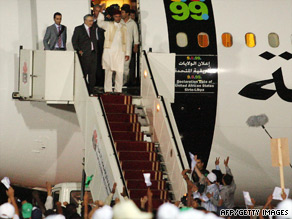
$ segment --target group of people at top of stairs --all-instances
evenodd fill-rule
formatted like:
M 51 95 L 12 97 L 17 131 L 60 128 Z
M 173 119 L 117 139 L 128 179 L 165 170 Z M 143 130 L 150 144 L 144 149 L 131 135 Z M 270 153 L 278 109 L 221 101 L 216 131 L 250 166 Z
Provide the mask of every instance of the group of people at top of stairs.
M 125 188 L 121 194 L 122 199 L 114 198 L 117 184 L 114 183 L 110 194 L 105 201 L 96 201 L 90 200 L 89 192 L 85 192 L 82 207 L 81 216 L 77 212 L 77 206 L 72 203 L 66 203 L 54 202 L 52 195 L 52 186 L 47 182 L 47 198 L 45 204 L 42 203 L 38 193 L 34 191 L 32 204 L 28 203 L 24 198 L 21 203 L 14 195 L 14 191 L 12 187 L 7 190 L 8 202 L 0 205 L 0 219 L 17 219 L 21 218 L 28 219 L 40 219 L 44 218 L 53 219 L 127 219 L 149 219 L 153 218 L 164 219 L 217 219 L 222 212 L 218 213 L 220 209 L 239 210 L 234 204 L 234 195 L 236 187 L 233 176 L 229 167 L 229 156 L 224 162 L 226 173 L 223 175 L 219 167 L 220 158 L 216 158 L 215 164 L 217 168 L 210 172 L 205 169 L 202 159 L 195 157 L 192 164 L 193 170 L 183 170 L 182 175 L 187 184 L 188 192 L 181 200 L 174 203 L 169 202 L 162 204 L 156 211 L 152 207 L 152 192 L 149 186 L 144 197 L 141 198 L 139 207 L 128 197 Z M 286 216 L 280 218 L 292 219 L 292 200 L 287 198 L 287 195 L 283 192 L 282 197 L 283 201 L 279 202 L 277 208 L 281 210 L 281 214 Z M 262 207 L 258 208 L 258 217 L 261 219 L 268 218 L 263 215 L 263 209 L 273 209 L 272 203 L 274 195 L 270 195 L 267 200 L 266 204 Z M 249 210 L 255 210 L 255 200 L 251 199 L 252 205 L 248 205 Z M 228 219 L 232 219 L 239 218 L 233 212 L 231 216 L 221 215 Z M 255 215 L 250 213 L 250 218 Z M 274 213 L 277 211 L 269 211 Z
M 84 16 L 84 23 L 75 28 L 72 38 L 73 49 L 77 51 L 83 72 L 84 78 L 87 85 L 89 94 L 93 96 L 95 86 L 99 87 L 99 92 L 104 92 L 108 94 L 112 93 L 113 74 L 115 71 L 114 89 L 114 93 L 121 94 L 123 86 L 132 85 L 135 83 L 135 56 L 131 52 L 138 53 L 139 47 L 139 35 L 135 11 L 131 9 L 130 5 L 124 4 L 121 8 L 116 4 L 106 8 L 105 4 L 101 5 L 96 4 L 93 9 L 93 15 L 89 14 Z M 67 27 L 61 24 L 62 16 L 60 12 L 54 13 L 54 24 L 47 28 L 43 41 L 45 50 L 66 50 L 67 34 Z

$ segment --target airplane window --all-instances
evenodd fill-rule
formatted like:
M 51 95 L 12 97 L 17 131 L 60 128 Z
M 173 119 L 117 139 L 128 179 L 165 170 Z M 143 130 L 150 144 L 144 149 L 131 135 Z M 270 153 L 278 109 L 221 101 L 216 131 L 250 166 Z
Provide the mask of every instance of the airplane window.
M 232 35 L 229 33 L 223 33 L 222 36 L 222 43 L 224 47 L 231 47 L 233 44 Z
M 204 32 L 200 33 L 199 32 L 197 39 L 198 37 L 198 43 L 200 47 L 205 48 L 209 46 L 209 35 L 206 33 L 202 33 Z
M 277 48 L 279 46 L 280 42 L 279 43 L 279 38 L 278 34 L 274 33 L 270 33 L 268 36 L 269 45 L 273 48 Z
M 256 46 L 256 39 L 254 34 L 252 33 L 248 33 L 245 35 L 246 45 L 251 48 L 252 48 Z
M 178 33 L 177 33 L 176 37 L 177 45 L 180 47 L 186 47 L 188 44 L 188 38 L 186 33 L 180 32 Z

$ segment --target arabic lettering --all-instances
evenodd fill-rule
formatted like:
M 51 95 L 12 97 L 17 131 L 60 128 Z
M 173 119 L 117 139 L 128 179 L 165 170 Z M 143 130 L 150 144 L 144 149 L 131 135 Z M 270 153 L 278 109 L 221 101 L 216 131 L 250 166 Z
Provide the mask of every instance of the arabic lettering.
M 284 81 L 282 70 L 281 68 L 280 68 L 273 73 L 272 72 L 273 79 L 266 80 L 254 82 L 249 84 L 242 89 L 239 93 L 239 95 L 252 99 L 265 100 L 271 98 L 276 92 L 282 100 L 289 102 L 292 102 L 292 89 L 288 89 L 285 84 Z M 263 86 L 274 83 L 276 88 L 276 90 L 268 89 L 263 88 Z

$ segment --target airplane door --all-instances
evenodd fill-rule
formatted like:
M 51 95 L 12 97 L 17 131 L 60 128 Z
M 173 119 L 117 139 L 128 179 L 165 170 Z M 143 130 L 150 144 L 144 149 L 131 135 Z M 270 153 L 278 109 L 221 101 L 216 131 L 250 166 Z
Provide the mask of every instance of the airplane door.
M 33 97 L 32 96 L 32 86 L 33 70 L 33 51 L 31 50 L 27 50 L 24 49 L 20 50 L 20 57 L 19 80 L 19 93 L 21 97 L 25 99 Z

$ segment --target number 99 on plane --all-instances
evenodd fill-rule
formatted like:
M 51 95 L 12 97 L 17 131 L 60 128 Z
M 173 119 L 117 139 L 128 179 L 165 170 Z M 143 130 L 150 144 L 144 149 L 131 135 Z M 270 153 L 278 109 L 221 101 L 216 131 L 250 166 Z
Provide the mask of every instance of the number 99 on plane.
M 171 12 L 175 15 L 172 15 L 172 18 L 178 21 L 183 21 L 187 20 L 190 16 L 195 20 L 208 20 L 209 18 L 208 12 L 208 8 L 206 4 L 201 1 L 191 1 L 188 6 L 187 3 L 182 2 L 186 0 L 183 0 L 179 1 L 176 0 L 170 4 L 170 8 Z

